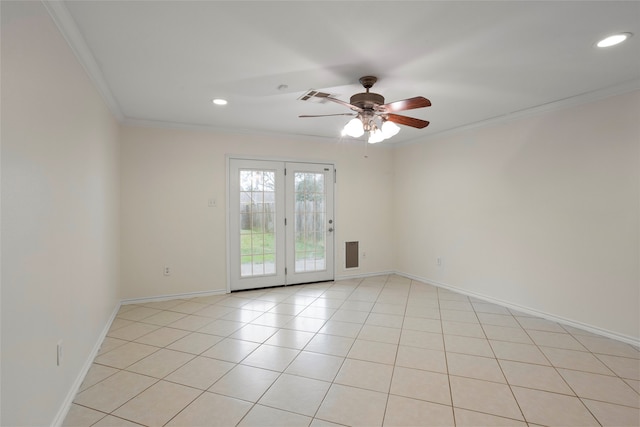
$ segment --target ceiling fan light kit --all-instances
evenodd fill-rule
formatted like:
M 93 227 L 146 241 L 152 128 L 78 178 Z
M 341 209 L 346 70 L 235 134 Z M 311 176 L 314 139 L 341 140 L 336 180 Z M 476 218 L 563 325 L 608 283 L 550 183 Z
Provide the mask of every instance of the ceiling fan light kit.
M 396 125 L 396 124 L 392 122 L 387 120 L 388 121 L 383 121 L 381 128 L 381 130 L 385 138 L 391 138 L 391 137 L 396 135 L 400 131 L 400 127 Z
M 347 115 L 356 116 L 343 127 L 342 134 L 355 138 L 363 136 L 365 132 L 369 133 L 368 143 L 377 143 L 396 135 L 400 130 L 399 124 L 421 129 L 429 125 L 428 121 L 396 114 L 394 112 L 427 107 L 432 104 L 429 100 L 421 96 L 393 102 L 386 104 L 383 96 L 369 91 L 378 79 L 373 76 L 365 76 L 358 79 L 367 92 L 354 94 L 348 103 L 332 97 L 327 93 L 311 90 L 298 99 L 305 101 L 313 100 L 315 98 L 320 98 L 331 101 L 350 108 L 355 113 L 349 113 L 318 115 L 302 115 L 298 117 L 320 117 L 340 115 Z
M 347 135 L 356 138 L 361 137 L 365 132 L 364 128 L 363 123 L 359 118 L 354 118 L 349 121 L 344 127 L 342 133 L 343 135 Z
M 368 143 L 372 144 L 376 143 L 381 142 L 385 139 L 386 139 L 384 135 L 380 129 L 376 129 L 372 131 L 370 131 L 370 135 L 368 141 Z

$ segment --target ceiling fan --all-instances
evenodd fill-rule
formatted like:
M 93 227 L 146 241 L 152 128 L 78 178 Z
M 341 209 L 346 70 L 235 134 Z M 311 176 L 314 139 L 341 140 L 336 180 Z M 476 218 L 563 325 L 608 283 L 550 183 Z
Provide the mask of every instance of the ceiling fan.
M 395 123 L 421 129 L 429 125 L 428 121 L 396 114 L 395 112 L 403 111 L 431 106 L 431 102 L 426 98 L 419 96 L 385 104 L 384 96 L 368 91 L 376 83 L 377 78 L 373 76 L 365 76 L 358 79 L 366 91 L 352 96 L 349 103 L 333 98 L 330 94 L 314 90 L 307 91 L 299 100 L 308 101 L 317 98 L 334 102 L 349 108 L 354 113 L 345 113 L 318 115 L 299 115 L 300 118 L 336 116 L 342 115 L 349 116 L 356 116 L 343 128 L 343 135 L 348 135 L 356 138 L 362 136 L 365 132 L 369 132 L 369 138 L 368 142 L 373 143 L 379 142 L 398 133 L 400 129 Z

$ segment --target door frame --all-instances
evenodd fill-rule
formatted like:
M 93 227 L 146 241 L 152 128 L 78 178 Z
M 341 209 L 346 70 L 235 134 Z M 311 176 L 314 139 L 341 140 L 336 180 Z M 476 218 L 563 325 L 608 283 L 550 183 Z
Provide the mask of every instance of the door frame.
M 336 194 L 337 190 L 337 170 L 335 161 L 318 159 L 308 159 L 281 157 L 240 155 L 226 154 L 225 157 L 225 205 L 226 251 L 225 255 L 226 259 L 226 294 L 231 293 L 231 231 L 230 227 L 231 223 L 230 212 L 230 184 L 231 160 L 267 161 L 289 163 L 303 163 L 331 165 L 334 171 L 333 194 L 333 215 L 334 221 L 336 224 L 337 200 Z M 336 257 L 338 252 L 336 246 L 336 234 L 334 231 L 331 235 L 333 242 L 333 268 L 332 275 L 335 280 L 336 274 Z

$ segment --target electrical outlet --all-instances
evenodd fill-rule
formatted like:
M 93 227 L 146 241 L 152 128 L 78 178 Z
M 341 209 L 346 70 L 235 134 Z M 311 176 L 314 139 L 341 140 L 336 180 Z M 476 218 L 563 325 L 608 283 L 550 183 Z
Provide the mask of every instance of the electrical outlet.
M 57 349 L 56 353 L 57 361 L 56 359 L 57 366 L 61 366 L 62 365 L 63 357 L 63 344 L 62 340 L 59 340 L 57 344 Z
M 167 266 L 165 266 L 163 272 L 164 275 L 166 276 L 170 276 L 172 272 L 171 267 Z
M 217 202 L 215 198 L 211 198 L 209 199 L 208 200 L 208 206 L 211 207 L 217 207 Z
M 437 257 L 436 261 L 438 266 L 441 266 L 442 264 L 442 259 L 439 257 Z

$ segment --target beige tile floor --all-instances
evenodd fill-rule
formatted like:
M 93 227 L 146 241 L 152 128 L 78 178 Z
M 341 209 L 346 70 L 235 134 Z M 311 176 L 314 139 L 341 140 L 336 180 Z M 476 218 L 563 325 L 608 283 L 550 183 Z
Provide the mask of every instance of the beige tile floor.
M 640 426 L 640 351 L 631 345 L 393 275 L 334 282 L 122 306 L 64 422 L 68 426 L 332 426 L 336 425 L 391 426 Z

